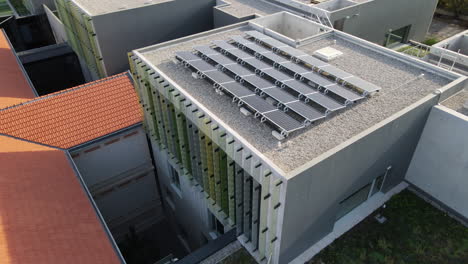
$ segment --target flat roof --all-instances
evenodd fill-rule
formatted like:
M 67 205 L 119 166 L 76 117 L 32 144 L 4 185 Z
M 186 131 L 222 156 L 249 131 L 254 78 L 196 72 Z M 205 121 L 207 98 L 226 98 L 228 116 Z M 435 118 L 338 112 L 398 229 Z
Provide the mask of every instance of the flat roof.
M 463 90 L 450 97 L 441 103 L 442 105 L 465 115 L 468 116 L 468 109 L 464 107 L 466 106 L 464 105 L 468 105 L 468 92 L 467 90 Z
M 0 258 L 2 264 L 71 263 L 121 263 L 102 224 L 98 218 L 89 199 L 76 175 L 69 159 L 63 151 L 0 135 Z
M 92 0 L 72 0 L 74 2 L 86 11 L 92 16 L 115 12 L 124 11 L 128 9 L 132 9 L 155 4 L 159 4 L 167 2 L 176 1 L 174 0 L 130 0 L 132 1 L 124 0 L 98 0 L 100 1 Z
M 35 97 L 33 90 L 26 78 L 21 66 L 18 61 L 14 50 L 11 46 L 3 30 L 0 29 L 0 109 L 27 101 Z
M 59 148 L 68 149 L 142 122 L 142 113 L 132 80 L 127 72 L 117 75 L 37 98 L 6 109 L 0 109 L 0 133 Z
M 432 72 L 435 68 L 427 64 L 427 70 L 423 69 L 425 65 L 420 67 L 416 66 L 415 60 L 407 56 L 399 56 L 387 50 L 383 54 L 374 44 L 351 37 L 347 34 L 340 32 L 332 32 L 307 41 L 307 44 L 298 48 L 304 52 L 310 54 L 319 49 L 330 46 L 342 52 L 342 56 L 329 63 L 382 88 L 380 92 L 346 110 L 332 116 L 317 124 L 290 136 L 279 147 L 278 140 L 271 135 L 272 129 L 251 117 L 245 117 L 228 96 L 220 96 L 213 91 L 212 85 L 203 80 L 193 78 L 190 71 L 174 62 L 175 51 L 191 51 L 193 46 L 210 44 L 213 40 L 227 40 L 234 35 L 242 35 L 245 31 L 254 29 L 246 23 L 196 35 L 138 50 L 139 54 L 167 76 L 246 140 L 281 169 L 288 172 L 302 165 L 398 112 L 454 80 Z
M 226 4 L 217 6 L 216 8 L 232 15 L 239 18 L 249 16 L 256 15 L 254 14 L 260 15 L 264 15 L 276 13 L 282 11 L 286 9 L 260 0 L 226 0 Z

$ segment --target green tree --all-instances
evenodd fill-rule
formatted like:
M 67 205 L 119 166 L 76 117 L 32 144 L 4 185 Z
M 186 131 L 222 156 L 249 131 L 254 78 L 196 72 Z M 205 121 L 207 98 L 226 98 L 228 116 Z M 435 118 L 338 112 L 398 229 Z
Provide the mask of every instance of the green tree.
M 465 15 L 468 14 L 468 0 L 440 0 L 439 2 L 439 6 L 444 9 L 446 9 L 454 13 L 457 18 L 461 16 L 461 15 Z

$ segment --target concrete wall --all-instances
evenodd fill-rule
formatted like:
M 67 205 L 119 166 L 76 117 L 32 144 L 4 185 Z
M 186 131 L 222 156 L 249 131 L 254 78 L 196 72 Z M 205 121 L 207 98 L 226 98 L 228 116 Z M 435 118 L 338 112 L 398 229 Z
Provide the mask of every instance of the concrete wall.
M 417 147 L 410 166 L 406 175 L 407 180 L 448 207 L 467 219 L 468 213 L 468 117 L 442 106 L 436 106 L 432 110 Z
M 128 70 L 128 60 L 127 53 L 133 50 L 166 41 L 196 33 L 208 30 L 213 28 L 213 12 L 214 0 L 175 0 L 173 1 L 132 9 L 102 15 L 93 17 L 93 20 L 98 40 L 108 75 L 116 74 Z
M 343 31 L 369 41 L 380 44 L 384 44 L 386 40 L 386 33 L 390 30 L 395 30 L 412 24 L 408 39 L 419 41 L 423 41 L 431 23 L 438 0 L 374 0 L 369 2 L 336 11 L 331 13 L 330 18 L 332 22 L 350 16 L 344 23 Z
M 222 10 L 217 8 L 213 8 L 213 18 L 214 28 L 224 27 L 225 26 L 245 21 L 256 18 L 255 17 L 255 15 L 251 15 L 243 17 L 237 17 Z
M 51 28 L 57 44 L 67 42 L 67 37 L 65 29 L 63 24 L 57 16 L 46 6 L 44 6 L 44 9 Z
M 440 98 L 445 98 L 445 95 L 429 95 L 423 99 L 381 123 L 376 125 L 318 158 L 297 171 L 299 174 L 288 180 L 281 240 L 280 258 L 279 263 L 287 263 L 311 246 L 325 235 L 332 231 L 339 207 L 339 202 L 379 176 L 385 173 L 387 167 L 393 166 L 384 184 L 383 191 L 387 191 L 403 180 L 425 124 L 431 108 L 439 102 Z M 463 89 L 465 82 L 460 82 L 446 87 L 447 94 Z
M 116 240 L 123 238 L 130 225 L 136 226 L 137 231 L 141 231 L 163 218 L 163 213 L 150 154 L 144 130 L 140 127 L 126 131 L 76 150 L 71 151 L 72 157 L 109 227 L 112 231 Z
M 187 241 L 192 251 L 205 244 L 209 232 L 212 231 L 209 225 L 208 210 L 204 193 L 194 187 L 183 173 L 179 170 L 180 186 L 180 190 L 173 184 L 170 175 L 170 165 L 177 169 L 178 167 L 175 163 L 175 159 L 169 157 L 166 151 L 160 149 L 155 142 L 153 145 L 153 151 L 157 167 L 158 178 L 160 182 L 162 193 L 166 210 L 166 216 L 169 222 L 175 225 L 176 230 L 180 230 L 180 225 L 188 234 Z M 167 190 L 171 193 L 169 196 Z
M 54 0 L 24 0 L 24 4 L 32 14 L 36 15 L 37 14 L 41 14 L 45 12 L 43 5 L 47 6 L 48 7 L 53 10 L 55 10 L 55 5 Z

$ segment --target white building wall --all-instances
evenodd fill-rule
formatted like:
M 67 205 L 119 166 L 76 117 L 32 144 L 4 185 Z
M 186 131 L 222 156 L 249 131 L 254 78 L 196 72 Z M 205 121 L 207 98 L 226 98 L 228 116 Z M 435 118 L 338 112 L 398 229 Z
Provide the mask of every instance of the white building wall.
M 448 207 L 464 217 L 468 219 L 468 117 L 442 106 L 436 106 L 432 110 L 414 155 L 408 171 L 406 175 L 406 180 L 413 184 Z

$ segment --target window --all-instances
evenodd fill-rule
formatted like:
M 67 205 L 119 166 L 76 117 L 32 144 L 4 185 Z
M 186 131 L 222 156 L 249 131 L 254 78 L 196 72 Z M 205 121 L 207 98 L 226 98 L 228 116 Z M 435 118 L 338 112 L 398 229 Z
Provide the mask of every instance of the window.
M 180 179 L 179 174 L 169 163 L 169 167 L 170 173 L 171 183 L 175 186 L 180 190 Z
M 340 207 L 337 215 L 337 219 L 338 219 L 342 217 L 367 200 L 371 187 L 371 183 L 369 183 L 339 203 Z
M 383 46 L 389 47 L 393 47 L 401 43 L 404 43 L 408 41 L 409 33 L 411 28 L 411 24 L 407 26 L 394 30 L 389 30 L 388 34 L 387 32 L 386 34 L 386 38 L 385 45 Z

